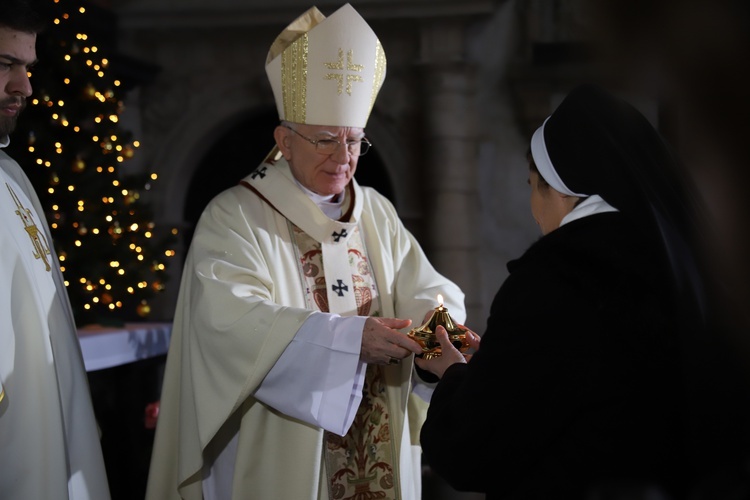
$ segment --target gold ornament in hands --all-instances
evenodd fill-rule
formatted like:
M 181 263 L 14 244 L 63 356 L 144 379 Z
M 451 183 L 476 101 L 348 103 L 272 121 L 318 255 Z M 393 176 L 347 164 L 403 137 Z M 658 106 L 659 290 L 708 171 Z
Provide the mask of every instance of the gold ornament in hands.
M 423 353 L 417 356 L 427 359 L 432 359 L 442 355 L 442 350 L 435 333 L 437 326 L 441 325 L 446 329 L 449 339 L 453 345 L 461 352 L 465 352 L 469 347 L 468 341 L 466 337 L 467 330 L 456 325 L 449 313 L 447 308 L 443 306 L 443 295 L 437 294 L 439 306 L 435 308 L 431 316 L 425 323 L 418 327 L 411 330 L 408 335 L 421 345 Z

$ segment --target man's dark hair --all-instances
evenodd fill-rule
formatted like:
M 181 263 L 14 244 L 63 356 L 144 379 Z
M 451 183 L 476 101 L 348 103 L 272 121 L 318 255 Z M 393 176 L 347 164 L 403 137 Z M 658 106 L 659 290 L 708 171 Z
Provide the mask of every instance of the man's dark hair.
M 48 6 L 52 0 L 2 0 L 2 5 L 0 8 L 0 27 L 9 28 L 18 31 L 30 33 L 39 33 L 46 28 L 49 17 L 50 10 Z

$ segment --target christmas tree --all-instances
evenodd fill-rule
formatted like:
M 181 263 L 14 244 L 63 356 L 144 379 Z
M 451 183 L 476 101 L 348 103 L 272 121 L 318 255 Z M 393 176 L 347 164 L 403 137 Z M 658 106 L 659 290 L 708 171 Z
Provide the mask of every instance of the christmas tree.
M 124 174 L 123 166 L 133 158 L 139 145 L 131 132 L 122 128 L 119 118 L 124 110 L 122 83 L 110 69 L 112 43 L 94 39 L 93 33 L 111 37 L 112 26 L 102 26 L 101 17 L 89 15 L 92 6 L 79 1 L 49 0 L 52 23 L 37 39 L 38 64 L 32 69 L 30 78 L 34 91 L 11 139 L 7 152 L 21 164 L 34 185 L 44 207 L 78 326 L 93 323 L 111 324 L 148 319 L 151 313 L 150 300 L 165 288 L 167 263 L 174 253 L 170 246 L 176 239 L 176 230 L 156 228 L 148 201 L 148 192 L 156 178 L 153 174 Z

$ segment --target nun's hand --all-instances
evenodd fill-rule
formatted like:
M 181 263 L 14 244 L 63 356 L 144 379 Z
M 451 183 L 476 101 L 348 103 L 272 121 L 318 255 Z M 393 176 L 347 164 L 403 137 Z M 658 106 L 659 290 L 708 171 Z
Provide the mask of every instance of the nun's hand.
M 441 378 L 448 367 L 457 363 L 465 363 L 470 359 L 471 355 L 465 355 L 458 350 L 451 342 L 445 329 L 442 325 L 438 325 L 435 334 L 441 348 L 442 355 L 429 359 L 415 357 L 415 362 L 418 367 L 432 373 Z M 470 348 L 478 349 L 480 340 L 479 336 L 467 329 L 467 338 Z
M 463 325 L 457 325 L 466 330 L 466 339 L 469 347 L 468 351 L 472 353 L 478 351 L 480 347 L 481 337 L 477 334 Z M 471 358 L 472 354 L 464 354 L 465 358 L 467 361 Z

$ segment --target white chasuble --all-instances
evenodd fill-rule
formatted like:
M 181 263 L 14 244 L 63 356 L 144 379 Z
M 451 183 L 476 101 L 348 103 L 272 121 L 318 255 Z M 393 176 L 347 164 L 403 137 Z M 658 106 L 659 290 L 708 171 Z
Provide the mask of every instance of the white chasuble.
M 47 222 L 33 188 L 15 161 L 0 150 L 0 295 L 0 497 L 12 499 L 57 500 L 105 500 L 109 498 L 107 480 L 80 347 L 64 284 L 49 234 Z
M 347 498 L 396 498 L 414 500 L 421 499 L 421 452 L 417 435 L 426 409 L 412 385 L 431 389 L 414 375 L 413 361 L 408 358 L 398 365 L 381 366 L 361 384 L 362 366 L 358 352 L 340 338 L 350 332 L 338 329 L 342 319 L 359 319 L 372 314 L 420 322 L 441 293 L 457 322 L 466 319 L 462 291 L 435 270 L 389 200 L 352 179 L 342 206 L 343 217 L 331 220 L 296 183 L 285 159 L 264 162 L 237 185 L 222 192 L 208 204 L 196 226 L 183 273 L 166 367 L 146 498 L 150 500 L 202 500 L 206 475 L 211 473 L 213 462 L 233 439 L 230 493 L 221 499 L 343 500 Z M 330 439 L 321 423 L 321 413 L 330 413 L 334 404 L 341 410 L 337 417 L 322 416 L 332 431 L 373 425 L 373 434 Z M 311 356 L 307 364 L 287 365 L 285 355 L 302 350 L 310 342 Z M 274 391 L 274 405 L 262 394 L 269 379 L 295 385 Z M 338 359 L 336 366 L 310 366 L 317 353 L 324 359 Z M 305 329 L 312 322 L 323 330 L 317 339 Z M 375 456 L 368 455 L 368 442 L 377 444 Z M 366 399 L 375 403 L 366 407 L 360 403 Z M 300 413 L 285 413 L 283 409 L 292 408 Z M 313 392 L 299 392 L 304 384 Z M 385 395 L 387 405 L 375 399 Z M 331 354 L 322 354 L 330 344 Z M 361 328 L 350 336 L 361 336 Z

